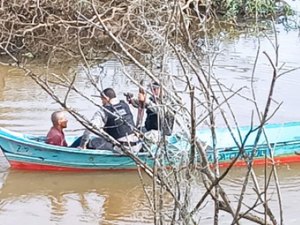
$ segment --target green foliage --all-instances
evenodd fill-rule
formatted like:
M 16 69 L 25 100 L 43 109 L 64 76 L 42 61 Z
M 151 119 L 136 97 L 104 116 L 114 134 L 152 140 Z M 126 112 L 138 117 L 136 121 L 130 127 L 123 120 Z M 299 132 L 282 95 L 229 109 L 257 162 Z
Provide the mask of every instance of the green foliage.
M 295 13 L 292 9 L 290 5 L 286 4 L 283 6 L 283 13 L 288 16 L 294 15 Z
M 230 19 L 232 19 L 236 17 L 240 12 L 242 5 L 242 0 L 226 0 L 226 17 Z
M 265 18 L 266 17 L 272 15 L 276 13 L 276 8 L 275 1 L 271 0 L 225 0 L 226 2 L 226 13 L 225 15 L 227 19 L 232 19 L 236 20 L 236 17 L 242 16 L 251 17 Z
M 269 15 L 275 14 L 276 10 L 275 11 L 276 6 L 274 1 L 270 0 L 262 0 L 258 1 L 247 1 L 246 10 L 247 14 L 252 17 L 256 15 L 257 15 L 260 17 L 265 17 Z

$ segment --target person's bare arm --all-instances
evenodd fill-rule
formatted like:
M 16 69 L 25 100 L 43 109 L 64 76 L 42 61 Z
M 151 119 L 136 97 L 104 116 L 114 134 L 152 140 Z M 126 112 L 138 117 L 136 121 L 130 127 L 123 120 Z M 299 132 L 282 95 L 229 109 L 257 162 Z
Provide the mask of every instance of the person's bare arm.
M 99 129 L 103 128 L 105 126 L 106 118 L 104 111 L 101 109 L 94 114 L 94 115 L 90 122 L 94 125 L 93 126 Z M 86 129 L 83 135 L 81 140 L 80 145 L 79 147 L 84 149 L 86 148 L 90 138 L 91 133 L 92 132 L 87 129 Z

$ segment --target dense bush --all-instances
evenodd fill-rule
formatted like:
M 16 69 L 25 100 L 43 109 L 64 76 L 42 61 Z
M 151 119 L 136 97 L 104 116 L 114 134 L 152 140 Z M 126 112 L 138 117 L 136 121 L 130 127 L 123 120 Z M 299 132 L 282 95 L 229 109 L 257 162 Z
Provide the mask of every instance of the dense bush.
M 164 41 L 164 36 L 174 37 L 178 43 L 186 39 L 187 29 L 194 32 L 189 32 L 191 41 L 195 41 L 205 32 L 213 32 L 220 27 L 218 23 L 220 19 L 234 21 L 236 25 L 241 17 L 266 17 L 274 14 L 276 6 L 272 0 L 249 1 L 241 0 L 193 1 L 169 1 L 151 0 L 147 1 L 121 0 L 117 1 L 109 0 L 96 1 L 80 0 L 59 0 L 53 1 L 49 0 L 33 1 L 13 0 L 15 1 L 2 1 L 0 12 L 0 38 L 2 53 L 8 51 L 12 54 L 25 53 L 33 56 L 43 54 L 48 54 L 54 51 L 64 52 L 73 55 L 78 55 L 79 50 L 94 56 L 108 47 L 115 48 L 112 43 L 102 30 L 92 5 L 94 3 L 97 11 L 103 20 L 113 33 L 131 45 L 132 49 L 141 53 L 150 51 L 159 42 Z M 202 21 L 205 17 L 208 22 L 204 26 Z

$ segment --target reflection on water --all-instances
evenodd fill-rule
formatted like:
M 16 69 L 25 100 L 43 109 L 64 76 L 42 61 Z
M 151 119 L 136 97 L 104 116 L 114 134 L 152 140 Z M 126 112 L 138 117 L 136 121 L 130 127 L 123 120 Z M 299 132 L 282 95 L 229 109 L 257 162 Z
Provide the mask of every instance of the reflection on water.
M 136 172 L 112 173 L 108 172 L 82 173 L 46 172 L 37 172 L 10 170 L 3 170 L 0 174 L 0 224 L 9 225 L 19 224 L 21 220 L 25 224 L 37 225 L 41 224 L 46 225 L 68 224 L 79 225 L 84 224 L 88 225 L 105 224 L 152 224 L 151 213 L 147 205 L 145 196 L 138 179 Z M 281 187 L 284 212 L 284 220 L 286 224 L 293 225 L 297 225 L 297 214 L 299 209 L 296 206 L 299 200 L 298 194 L 300 190 L 300 164 L 290 164 L 289 166 L 285 165 L 278 167 L 278 171 Z M 222 186 L 227 192 L 231 199 L 236 199 L 241 190 L 245 174 L 245 169 L 234 169 L 230 173 L 226 180 L 221 181 Z M 205 224 L 212 224 L 213 214 L 213 205 L 208 204 L 200 211 L 201 221 Z M 256 194 L 251 190 L 247 190 L 244 201 L 249 205 L 256 200 Z M 195 198 L 204 191 L 203 186 L 200 182 L 193 188 Z M 259 183 L 263 188 L 264 176 L 262 168 L 256 168 Z M 276 201 L 268 201 L 275 215 L 279 215 L 278 204 Z M 228 214 L 222 214 L 220 224 L 228 224 L 232 221 Z M 273 185 L 269 190 L 271 199 L 275 199 L 275 187 Z
M 74 224 L 129 224 L 128 221 L 138 224 L 138 220 L 145 224 L 150 223 L 150 221 L 142 221 L 141 218 L 147 218 L 148 211 L 142 204 L 144 199 L 142 190 L 136 173 L 126 172 L 126 175 L 121 173 L 65 173 L 51 173 L 20 171 L 12 171 L 8 170 L 0 173 L 1 179 L 0 200 L 0 221 L 6 221 L 5 225 L 10 224 L 16 224 L 21 221 L 26 222 L 26 224 Z M 134 214 L 138 214 L 141 216 L 136 222 Z
M 282 197 L 282 203 L 284 224 L 293 225 L 298 225 L 299 223 L 298 217 L 299 211 L 299 207 L 296 207 L 299 201 L 300 183 L 300 163 L 294 163 L 287 165 L 282 165 L 277 168 Z M 234 168 L 228 175 L 225 180 L 221 180 L 221 185 L 229 197 L 233 205 L 237 204 L 244 180 L 246 172 L 246 168 Z M 272 181 L 268 191 L 267 197 L 269 206 L 276 217 L 279 221 L 280 212 L 277 197 L 276 188 L 274 185 L 274 178 L 272 177 Z M 252 188 L 248 188 L 245 193 L 243 200 L 242 211 L 246 212 L 249 208 L 254 205 L 257 200 L 257 195 Z M 203 224 L 213 224 L 213 210 L 214 206 L 212 203 L 208 203 L 200 212 L 201 220 Z M 256 167 L 255 171 L 263 196 L 264 184 L 265 181 L 264 176 L 264 167 Z M 219 221 L 221 225 L 226 225 L 231 224 L 232 220 L 231 216 L 221 211 L 220 216 L 221 220 Z M 201 184 L 195 191 L 195 200 L 199 193 L 204 190 Z M 242 219 L 241 224 L 254 224 Z M 263 212 L 262 206 L 255 208 L 262 212 Z M 251 178 L 249 181 L 251 187 L 253 187 Z M 267 168 L 268 174 L 269 174 L 271 168 Z

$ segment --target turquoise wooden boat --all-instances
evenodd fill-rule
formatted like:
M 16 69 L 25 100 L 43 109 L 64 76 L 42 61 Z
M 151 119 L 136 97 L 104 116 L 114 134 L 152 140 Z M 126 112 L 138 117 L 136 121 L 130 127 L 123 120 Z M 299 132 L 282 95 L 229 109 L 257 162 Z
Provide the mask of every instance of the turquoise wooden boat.
M 0 130 L 0 148 L 10 164 L 12 168 L 20 169 L 43 170 L 87 170 L 91 171 L 96 170 L 121 170 L 136 169 L 136 164 L 129 156 L 117 154 L 109 150 L 81 150 L 76 148 L 72 148 L 49 145 L 44 143 L 45 137 L 18 133 L 2 128 Z M 265 131 L 268 137 L 268 141 L 264 138 L 260 138 L 254 160 L 254 164 L 264 164 L 269 162 L 270 151 L 273 151 L 275 163 L 283 163 L 300 162 L 300 155 L 296 153 L 300 150 L 300 122 L 291 122 L 283 124 L 270 124 L 265 126 Z M 220 127 L 217 131 L 217 147 L 220 166 L 227 166 L 239 155 L 239 151 L 228 129 Z M 168 143 L 167 147 L 169 156 L 174 161 L 168 163 L 175 163 L 188 158 L 190 146 L 187 140 L 181 135 L 177 134 L 168 137 Z M 212 146 L 212 141 L 211 134 L 209 129 L 202 129 L 197 132 L 197 137 L 208 146 Z M 248 138 L 244 149 L 247 154 L 251 154 L 254 147 L 253 144 L 258 132 L 253 132 Z M 148 152 L 142 152 L 137 155 L 146 165 L 153 166 L 153 158 Z M 249 131 L 249 127 L 244 126 L 239 129 L 241 136 L 245 137 Z M 213 149 L 207 148 L 207 156 L 209 161 L 213 162 Z M 235 162 L 236 166 L 246 165 L 245 161 L 240 158 Z M 72 143 L 76 137 L 67 137 L 67 142 Z M 233 133 L 237 138 L 238 130 L 233 128 Z
M 108 170 L 112 169 L 116 170 L 135 169 L 137 164 L 128 156 L 118 154 L 109 150 L 93 150 L 73 148 L 50 145 L 44 142 L 46 138 L 45 136 L 38 136 L 18 133 L 2 128 L 0 130 L 0 147 L 4 155 L 12 168 L 19 169 L 42 170 L 60 170 L 69 171 L 88 170 L 92 171 L 97 170 Z M 139 156 L 144 162 L 151 165 L 152 160 L 148 153 L 140 153 Z M 78 137 L 66 137 L 66 141 L 70 144 Z
M 249 156 L 255 147 L 256 150 L 253 160 L 255 165 L 262 165 L 271 163 L 270 159 L 272 154 L 275 163 L 278 164 L 300 162 L 300 156 L 298 152 L 300 152 L 300 122 L 287 122 L 289 123 L 275 124 L 268 124 L 264 126 L 264 132 L 267 138 L 262 134 L 256 146 L 253 145 L 257 136 L 257 130 L 249 135 L 245 143 L 244 152 Z M 234 141 L 231 134 L 227 128 L 219 128 L 216 130 L 217 140 L 218 158 L 221 167 L 227 167 L 232 161 L 235 158 L 239 155 L 239 150 Z M 246 126 L 232 129 L 233 135 L 238 139 L 239 132 L 243 140 L 248 134 L 251 127 Z M 212 140 L 211 135 L 208 129 L 198 131 L 196 136 L 203 140 L 207 140 L 206 144 L 212 145 Z M 245 160 L 240 159 L 233 165 L 238 166 L 245 166 L 246 164 Z M 212 162 L 213 160 L 213 152 L 209 150 L 207 152 L 208 160 Z

